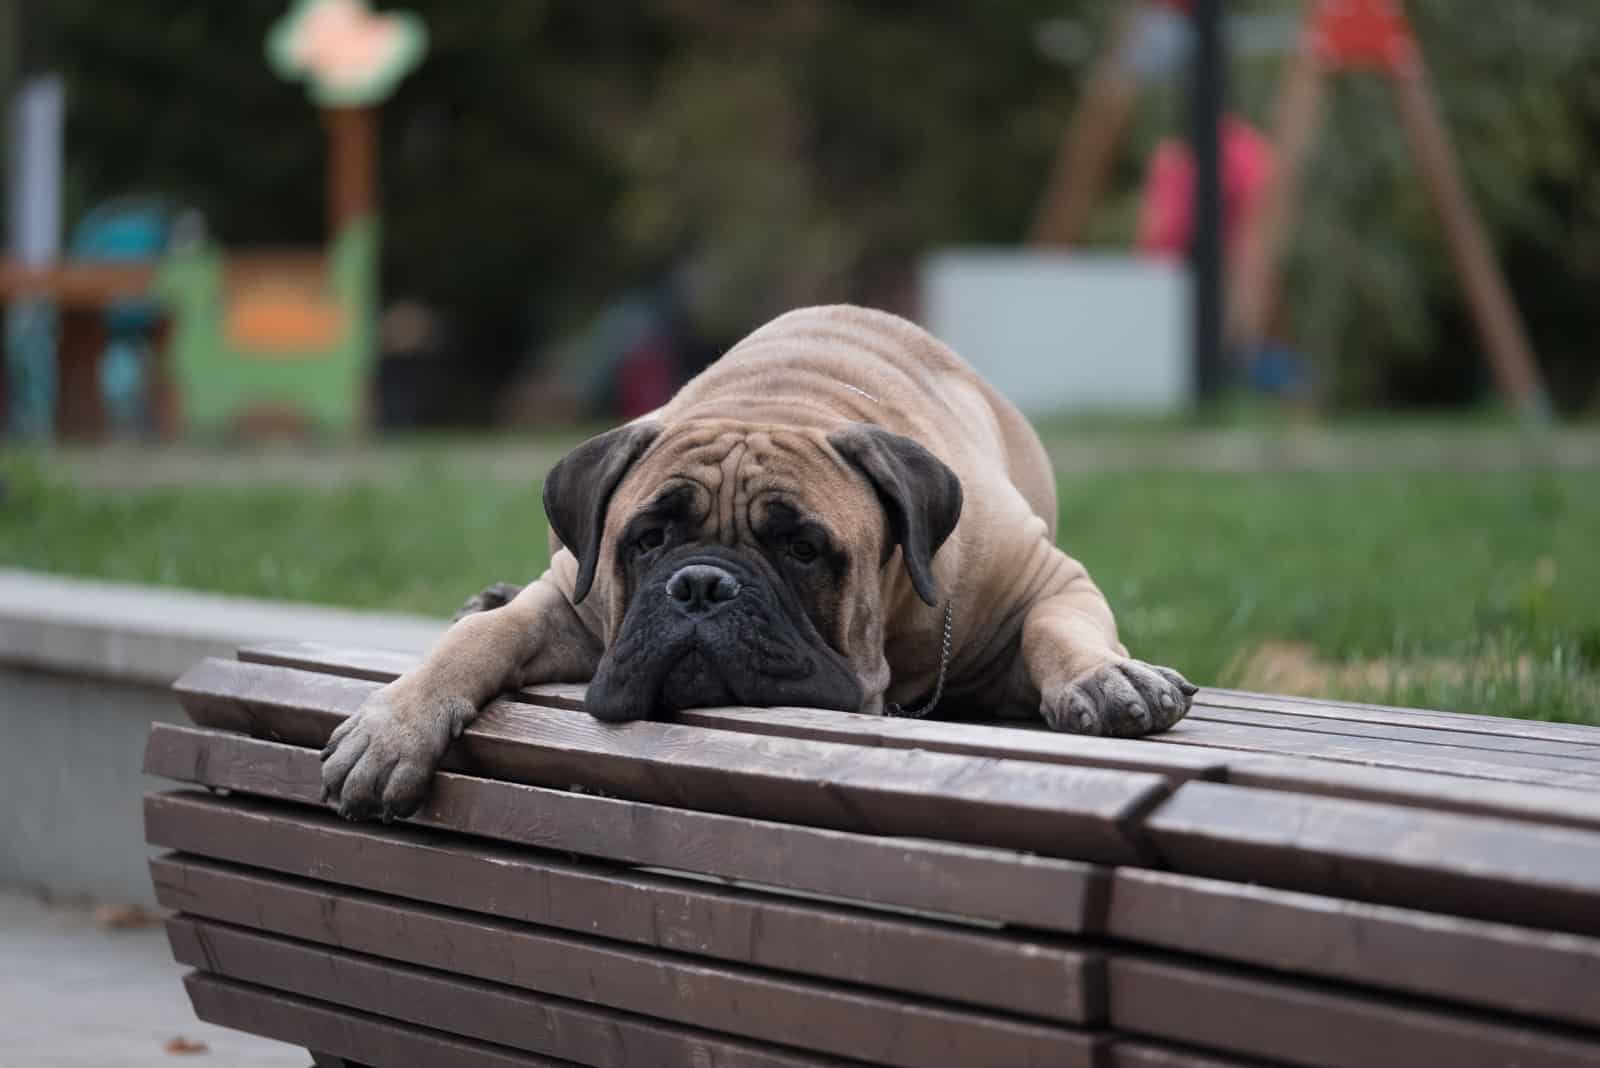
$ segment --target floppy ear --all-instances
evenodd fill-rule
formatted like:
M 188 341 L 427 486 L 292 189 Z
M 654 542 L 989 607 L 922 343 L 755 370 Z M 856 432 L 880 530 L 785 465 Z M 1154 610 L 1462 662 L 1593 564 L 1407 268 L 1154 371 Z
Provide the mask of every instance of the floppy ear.
M 953 531 L 961 513 L 963 497 L 960 481 L 951 469 L 916 441 L 870 424 L 855 424 L 829 434 L 828 442 L 868 478 L 886 512 L 891 533 L 900 548 L 915 591 L 931 607 L 938 603 L 938 592 L 931 568 L 934 555 Z
M 587 595 L 595 577 L 606 512 L 613 493 L 629 469 L 662 432 L 661 424 L 654 422 L 628 424 L 585 441 L 562 458 L 549 473 L 543 486 L 543 501 L 549 524 L 561 543 L 573 552 L 580 564 L 572 600 L 579 604 Z

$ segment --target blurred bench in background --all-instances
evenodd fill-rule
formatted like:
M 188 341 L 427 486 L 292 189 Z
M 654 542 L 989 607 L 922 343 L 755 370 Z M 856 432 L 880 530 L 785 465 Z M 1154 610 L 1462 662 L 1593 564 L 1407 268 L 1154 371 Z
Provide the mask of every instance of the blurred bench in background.
M 144 769 L 192 787 L 146 799 L 147 840 L 168 850 L 150 868 L 199 1017 L 310 1048 L 320 1064 L 794 1067 L 827 1064 L 1209 1068 L 1269 1063 L 1346 1068 L 1600 1065 L 1600 729 L 1210 691 L 1169 735 L 1132 742 L 1003 727 L 873 718 L 801 709 L 688 711 L 674 721 L 605 726 L 581 713 L 582 687 L 535 687 L 497 700 L 455 744 L 423 810 L 407 825 L 347 824 L 319 805 L 319 746 L 374 688 L 413 662 L 409 655 L 292 644 L 197 664 L 175 687 L 194 726 L 155 725 Z

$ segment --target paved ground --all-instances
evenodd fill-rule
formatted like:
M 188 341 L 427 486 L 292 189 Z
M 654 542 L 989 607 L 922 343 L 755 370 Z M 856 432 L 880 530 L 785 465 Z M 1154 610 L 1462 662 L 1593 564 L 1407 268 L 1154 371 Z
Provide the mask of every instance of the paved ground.
M 173 1068 L 178 1065 L 254 1068 L 308 1068 L 310 1056 L 296 1048 L 203 1024 L 194 1017 L 180 982 L 184 969 L 172 962 L 161 927 L 121 930 L 104 930 L 87 909 L 44 905 L 34 898 L 11 891 L 0 891 L 0 1052 L 4 1064 L 30 1068 Z M 175 1039 L 204 1044 L 205 1049 L 187 1053 L 167 1052 L 166 1043 Z

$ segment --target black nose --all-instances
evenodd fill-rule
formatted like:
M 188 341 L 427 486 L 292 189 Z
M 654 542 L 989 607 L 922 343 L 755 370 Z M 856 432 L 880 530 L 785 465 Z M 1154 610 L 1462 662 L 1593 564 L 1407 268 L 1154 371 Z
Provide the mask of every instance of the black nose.
M 740 590 L 740 583 L 732 574 L 720 567 L 706 564 L 691 564 L 678 569 L 667 581 L 667 593 L 683 610 L 692 613 L 705 613 L 734 598 Z

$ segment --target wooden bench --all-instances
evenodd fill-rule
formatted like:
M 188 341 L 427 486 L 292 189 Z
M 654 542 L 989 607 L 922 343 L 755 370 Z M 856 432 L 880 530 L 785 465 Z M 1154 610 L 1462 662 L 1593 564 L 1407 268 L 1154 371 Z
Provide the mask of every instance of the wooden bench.
M 691 711 L 670 722 L 606 726 L 581 713 L 582 687 L 536 687 L 501 698 L 455 744 L 423 810 L 407 824 L 347 824 L 319 805 L 319 749 L 334 726 L 411 658 L 366 650 L 299 645 L 256 648 L 196 666 L 175 687 L 195 727 L 155 726 L 147 742 L 146 771 L 194 787 L 146 799 L 147 841 L 172 851 L 150 862 L 173 948 L 200 1018 L 310 1048 L 318 1065 L 557 1065 L 782 1068 L 827 1064 L 1185 1068 L 1286 1064 L 1334 1068 L 1600 1065 L 1600 729 L 1208 690 L 1172 733 L 1134 742 L 1016 728 L 887 719 L 801 709 Z

